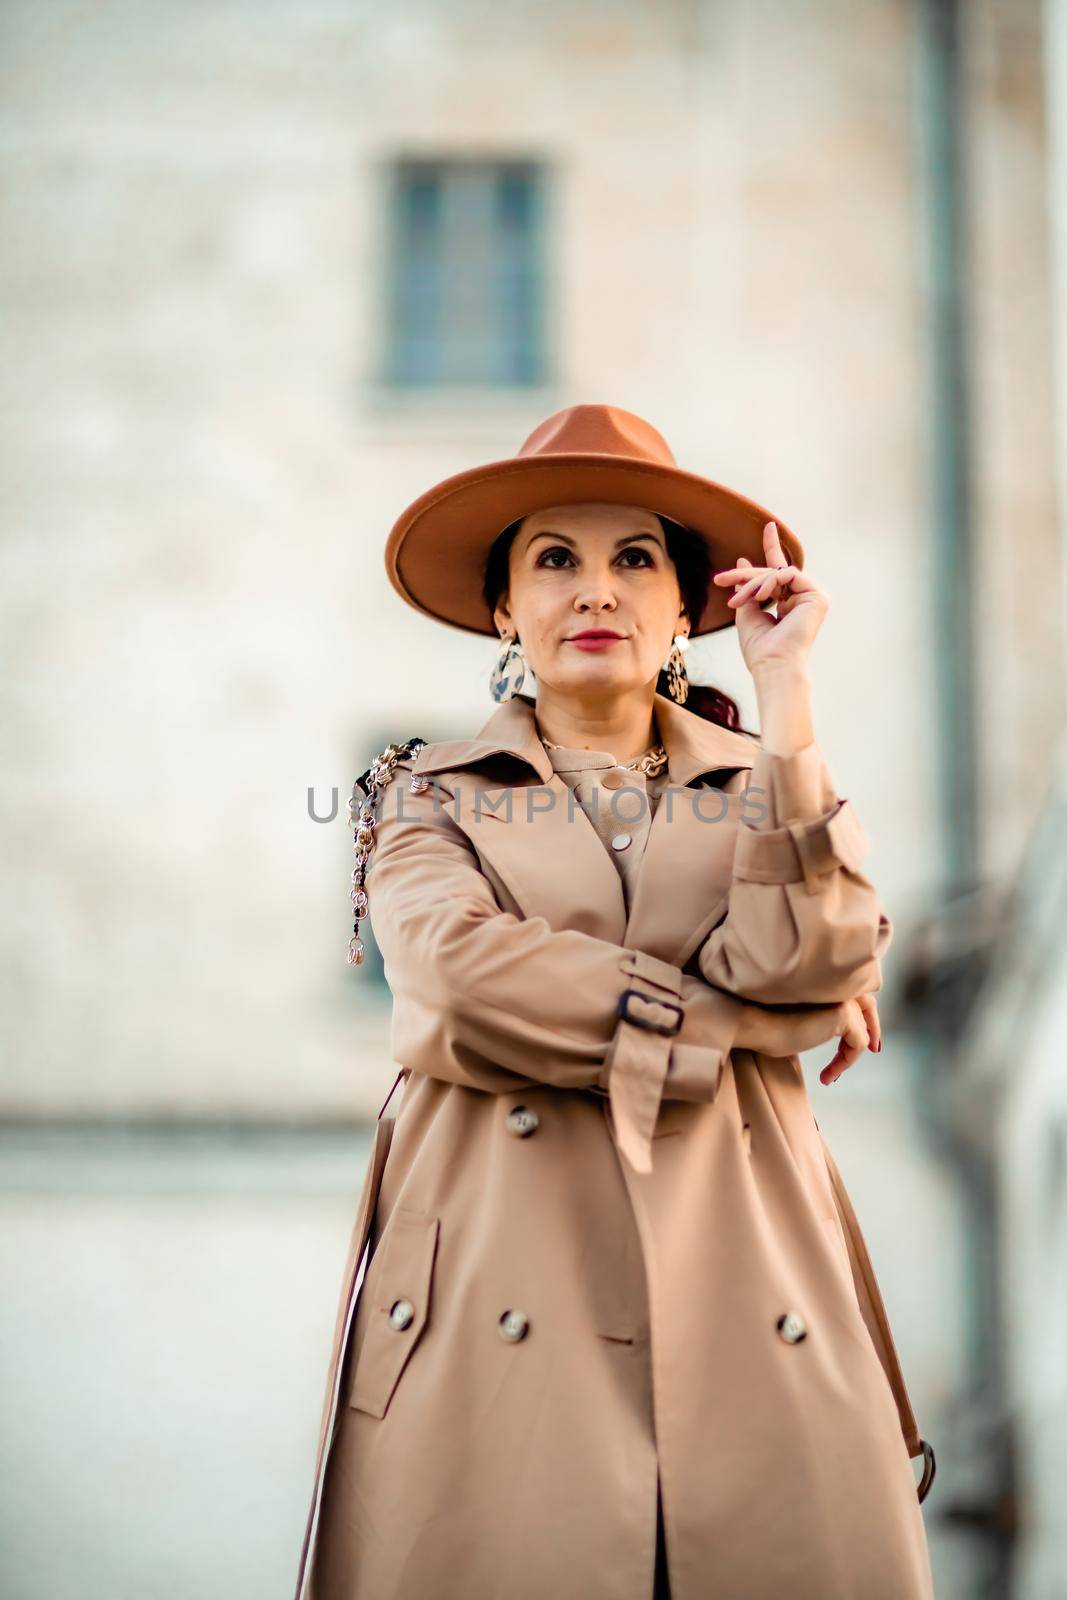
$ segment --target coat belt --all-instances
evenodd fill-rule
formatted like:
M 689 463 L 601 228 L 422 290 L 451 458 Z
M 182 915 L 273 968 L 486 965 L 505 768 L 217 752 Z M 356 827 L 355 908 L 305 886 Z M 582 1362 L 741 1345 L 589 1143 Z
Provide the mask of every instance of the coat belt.
M 618 1026 L 607 1051 L 599 1082 L 608 1093 L 616 1144 L 636 1172 L 647 1173 L 652 1171 L 651 1142 L 659 1114 L 663 1088 L 669 1067 L 673 1036 L 679 1031 L 683 1018 L 681 969 L 639 950 L 625 950 L 620 966 L 630 981 L 620 994 Z

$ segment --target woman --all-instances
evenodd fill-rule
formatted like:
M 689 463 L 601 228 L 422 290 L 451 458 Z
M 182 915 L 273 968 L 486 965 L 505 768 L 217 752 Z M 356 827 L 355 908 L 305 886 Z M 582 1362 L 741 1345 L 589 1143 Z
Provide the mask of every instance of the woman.
M 300 1578 L 310 1600 L 710 1600 L 926 1600 L 933 1592 L 920 1500 L 932 1480 L 933 1454 L 919 1436 L 863 1236 L 808 1101 L 797 1052 L 837 1040 L 819 1081 L 829 1085 L 881 1040 L 875 998 L 892 926 L 860 865 L 868 844 L 849 802 L 838 797 L 812 731 L 807 657 L 829 605 L 791 532 L 741 496 L 678 468 L 662 436 L 631 412 L 577 405 L 543 422 L 514 458 L 459 474 L 421 496 L 394 526 L 386 565 L 404 600 L 440 621 L 501 637 L 492 715 L 475 739 L 392 746 L 358 781 L 353 960 L 360 960 L 359 918 L 369 910 L 394 1000 L 392 1044 L 405 1086 L 396 1117 L 381 1115 L 344 1275 Z M 741 731 L 731 700 L 689 687 L 679 640 L 735 623 L 760 710 L 760 739 Z M 918 1495 L 910 1457 L 926 1461 Z M 520 693 L 531 667 L 537 695 Z

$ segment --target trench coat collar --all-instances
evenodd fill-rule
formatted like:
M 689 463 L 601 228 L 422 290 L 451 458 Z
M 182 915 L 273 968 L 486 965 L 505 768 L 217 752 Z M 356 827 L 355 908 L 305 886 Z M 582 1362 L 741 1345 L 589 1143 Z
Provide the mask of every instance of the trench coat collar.
M 651 823 L 629 911 L 617 869 L 589 817 L 580 808 L 575 817 L 563 803 L 510 820 L 478 825 L 471 795 L 460 784 L 457 820 L 508 887 L 526 917 L 542 916 L 552 929 L 577 929 L 682 967 L 719 917 L 728 895 L 737 818 L 736 797 L 719 814 L 729 825 L 709 827 L 698 778 L 711 771 L 752 769 L 759 747 L 757 740 L 714 724 L 657 693 L 654 710 L 668 758 L 668 790 L 679 803 L 660 802 Z M 495 710 L 474 739 L 425 744 L 411 765 L 415 774 L 443 774 L 476 767 L 504 753 L 531 768 L 536 780 L 561 801 L 566 789 L 536 731 L 534 700 L 515 695 Z M 498 798 L 505 791 L 498 787 L 483 792 Z
M 541 784 L 551 782 L 554 770 L 550 756 L 537 733 L 534 700 L 518 693 L 497 707 L 473 739 L 432 742 L 422 748 L 412 765 L 415 773 L 444 772 L 477 765 L 494 755 L 509 754 L 532 768 Z M 686 786 L 707 773 L 726 768 L 733 770 L 752 767 L 758 747 L 755 739 L 713 723 L 657 692 L 654 697 L 655 717 L 668 758 L 668 774 L 671 785 Z

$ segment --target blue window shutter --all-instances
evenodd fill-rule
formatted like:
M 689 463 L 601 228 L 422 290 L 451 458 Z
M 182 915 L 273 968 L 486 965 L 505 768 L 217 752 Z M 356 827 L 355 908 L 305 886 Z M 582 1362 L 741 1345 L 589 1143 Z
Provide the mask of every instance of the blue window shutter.
M 545 271 L 544 178 L 535 162 L 470 160 L 403 161 L 395 167 L 392 194 L 386 382 L 399 387 L 471 386 L 486 387 L 537 385 L 545 381 L 544 322 Z

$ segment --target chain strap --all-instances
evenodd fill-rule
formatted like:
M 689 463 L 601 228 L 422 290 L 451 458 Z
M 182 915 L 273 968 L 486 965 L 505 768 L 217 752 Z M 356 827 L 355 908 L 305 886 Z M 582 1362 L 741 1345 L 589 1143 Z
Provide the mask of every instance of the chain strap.
M 398 761 L 403 757 L 416 755 L 427 742 L 419 737 L 402 743 L 389 745 L 355 781 L 348 805 L 349 822 L 354 828 L 354 844 L 357 864 L 352 873 L 350 897 L 354 910 L 354 926 L 348 949 L 348 964 L 359 965 L 365 960 L 365 949 L 360 934 L 360 922 L 368 915 L 368 898 L 366 888 L 366 874 L 369 858 L 375 842 L 375 833 L 382 794 L 394 775 Z

